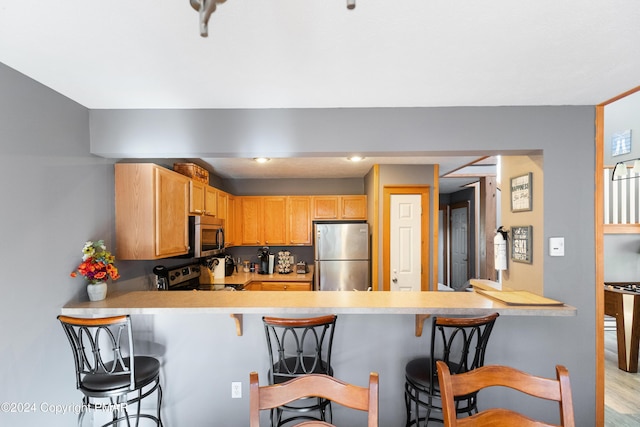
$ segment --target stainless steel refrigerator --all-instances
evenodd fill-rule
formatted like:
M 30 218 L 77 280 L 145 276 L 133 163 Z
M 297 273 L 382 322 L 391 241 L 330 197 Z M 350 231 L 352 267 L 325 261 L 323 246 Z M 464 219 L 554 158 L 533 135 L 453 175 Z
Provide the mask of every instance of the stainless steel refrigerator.
M 314 223 L 314 248 L 315 268 L 314 272 L 316 289 L 322 291 L 343 290 L 350 291 L 354 290 L 365 291 L 370 287 L 370 265 L 369 228 L 367 223 Z

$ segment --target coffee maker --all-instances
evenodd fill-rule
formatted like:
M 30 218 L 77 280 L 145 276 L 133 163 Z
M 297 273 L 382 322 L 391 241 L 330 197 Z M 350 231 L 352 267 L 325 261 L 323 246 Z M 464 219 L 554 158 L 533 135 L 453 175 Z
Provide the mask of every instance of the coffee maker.
M 258 250 L 258 252 L 257 256 L 260 261 L 260 265 L 259 267 L 258 274 L 269 274 L 269 257 L 270 259 L 269 247 L 262 247 L 262 248 Z

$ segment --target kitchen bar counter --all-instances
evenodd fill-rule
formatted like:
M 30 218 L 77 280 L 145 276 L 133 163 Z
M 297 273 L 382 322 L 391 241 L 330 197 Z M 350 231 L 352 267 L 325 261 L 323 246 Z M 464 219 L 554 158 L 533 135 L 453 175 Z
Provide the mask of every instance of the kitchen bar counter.
M 391 292 L 387 291 L 367 292 L 329 291 L 325 292 L 311 291 L 288 292 L 284 291 L 258 292 L 227 291 L 223 292 L 192 291 L 136 291 L 109 295 L 104 301 L 70 301 L 61 310 L 61 314 L 73 316 L 110 316 L 126 314 L 159 314 L 171 312 L 229 314 L 236 319 L 237 333 L 242 335 L 242 314 L 286 315 L 291 314 L 325 314 L 329 311 L 336 314 L 407 314 L 416 315 L 416 335 L 420 335 L 425 315 L 483 315 L 495 312 L 508 316 L 576 316 L 576 308 L 568 305 L 550 306 L 528 305 L 510 305 L 484 296 L 475 292 Z

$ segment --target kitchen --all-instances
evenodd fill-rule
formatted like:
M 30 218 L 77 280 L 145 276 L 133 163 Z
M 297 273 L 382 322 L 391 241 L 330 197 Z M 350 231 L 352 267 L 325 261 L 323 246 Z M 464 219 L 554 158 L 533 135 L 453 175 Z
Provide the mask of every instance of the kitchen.
M 49 252 L 49 276 L 68 277 L 69 266 L 78 259 L 78 246 L 96 233 L 115 245 L 114 218 L 114 160 L 105 155 L 110 140 L 112 154 L 120 159 L 140 156 L 140 146 L 152 146 L 158 150 L 144 156 L 157 163 L 160 152 L 172 152 L 172 141 L 181 140 L 171 128 L 168 111 L 89 111 L 4 66 L 1 80 L 12 88 L 22 88 L 33 96 L 9 96 L 7 109 L 25 120 L 4 120 L 8 141 L 12 135 L 22 135 L 5 158 L 9 160 L 2 171 L 5 184 L 15 182 L 17 175 L 31 191 L 5 194 L 21 209 L 4 210 L 5 224 L 20 224 L 7 230 L 5 241 L 13 245 L 7 261 L 18 268 L 6 270 L 5 282 L 25 285 L 7 287 L 6 321 L 16 317 L 38 333 L 10 331 L 3 356 L 13 368 L 2 373 L 13 386 L 4 392 L 4 400 L 26 399 L 78 401 L 77 393 L 68 379 L 72 377 L 67 344 L 54 318 L 69 300 L 86 298 L 86 291 L 70 279 L 54 285 L 39 274 L 31 275 L 33 260 L 17 254 L 32 254 L 34 239 L 25 239 L 25 229 L 29 236 L 47 236 L 46 244 L 57 249 Z M 425 147 L 415 141 L 451 139 L 448 148 L 460 153 L 475 151 L 479 145 L 494 152 L 507 148 L 516 152 L 526 147 L 538 147 L 545 151 L 545 182 L 555 183 L 545 188 L 545 234 L 562 233 L 574 246 L 566 258 L 545 262 L 545 293 L 578 307 L 579 314 L 575 319 L 515 316 L 497 326 L 492 360 L 517 363 L 545 372 L 551 362 L 565 362 L 574 374 L 576 411 L 583 419 L 582 425 L 593 424 L 593 336 L 583 325 L 593 323 L 593 295 L 586 291 L 592 275 L 582 267 L 592 260 L 593 244 L 583 231 L 593 227 L 593 221 L 583 214 L 566 222 L 566 194 L 575 187 L 562 179 L 565 170 L 556 160 L 572 155 L 594 156 L 583 142 L 593 139 L 592 107 L 507 108 L 390 110 L 378 109 L 367 112 L 365 122 L 353 121 L 352 112 L 306 111 L 267 111 L 269 119 L 256 121 L 270 126 L 264 129 L 257 127 L 252 131 L 267 134 L 272 126 L 284 128 L 304 121 L 299 115 L 317 115 L 317 125 L 297 130 L 302 139 L 319 142 L 297 148 L 310 154 L 323 150 L 334 152 L 345 150 L 365 151 L 368 144 L 375 150 L 386 146 L 384 134 L 406 135 L 394 142 L 393 152 L 424 152 Z M 186 420 L 192 425 L 206 425 L 213 415 L 224 425 L 237 425 L 235 415 L 244 413 L 247 399 L 229 399 L 228 386 L 232 381 L 246 381 L 247 371 L 266 368 L 260 354 L 256 354 L 256 343 L 262 343 L 259 314 L 245 314 L 243 336 L 237 337 L 227 314 L 187 314 L 176 311 L 163 314 L 137 315 L 134 323 L 146 339 L 146 351 L 163 356 L 169 386 L 166 390 L 167 425 Z M 387 426 L 403 415 L 400 386 L 402 362 L 424 351 L 425 339 L 416 337 L 413 316 L 349 314 L 341 317 L 337 362 L 345 379 L 357 383 L 366 368 L 377 367 L 386 385 L 381 400 Z M 329 187 L 326 182 L 284 180 L 281 187 L 254 179 L 241 189 L 225 188 L 230 194 L 242 195 L 296 194 L 291 188 L 298 188 L 298 194 L 340 194 L 344 181 Z M 114 289 L 153 288 L 156 284 L 146 281 L 157 261 L 121 261 L 123 279 L 116 282 Z M 215 148 L 219 152 L 235 146 L 227 155 L 238 157 L 250 151 L 233 133 L 212 110 L 210 120 L 192 122 L 192 135 L 208 122 L 235 143 Z M 141 132 L 118 131 L 103 139 L 100 131 L 103 114 L 121 118 Z M 587 182 L 593 177 L 592 161 L 575 165 L 573 177 Z M 74 416 L 57 418 L 35 413 L 32 419 L 43 424 L 69 425 Z M 574 199 L 574 207 L 582 212 L 593 211 L 591 195 Z M 401 113 L 414 131 L 408 136 L 405 125 L 398 127 L 386 119 Z M 48 381 L 37 385 L 19 373 L 33 370 Z M 365 133 L 365 142 L 338 140 L 335 135 Z M 326 132 L 327 113 L 331 115 L 336 128 L 345 132 Z M 355 188 L 343 193 L 364 194 L 364 180 L 352 184 Z M 136 119 L 147 114 L 155 124 L 148 127 Z M 56 151 L 49 156 L 30 156 L 34 146 L 44 153 Z M 274 124 L 274 115 L 288 115 L 286 123 Z M 22 126 L 35 116 L 40 117 L 38 126 Z M 22 174 L 27 156 L 32 173 Z M 561 344 L 570 339 L 574 343 L 569 350 Z M 280 153 L 287 148 L 271 145 L 272 150 Z M 51 191 L 52 185 L 65 190 L 62 194 Z M 203 128 L 203 141 L 213 132 Z M 236 113 L 261 116 L 260 111 Z M 34 301 L 34 289 L 44 293 Z M 445 123 L 459 122 L 455 130 Z M 56 360 L 56 370 L 51 369 L 51 360 Z M 469 133 L 475 135 L 473 140 L 463 136 Z M 418 172 L 423 178 L 434 174 Z M 193 151 L 207 152 L 206 146 Z M 30 102 L 35 95 L 41 102 Z M 541 119 L 548 125 L 540 129 Z
M 115 167 L 115 184 L 116 252 L 120 260 L 141 260 L 175 258 L 191 258 L 191 264 L 153 267 L 160 289 L 176 289 L 193 288 L 194 277 L 188 282 L 175 280 L 176 274 L 169 275 L 175 268 L 178 277 L 187 278 L 179 271 L 199 269 L 199 289 L 217 289 L 216 285 L 234 285 L 233 289 L 266 289 L 265 281 L 270 283 L 270 289 L 326 290 L 328 286 L 341 290 L 366 290 L 370 288 L 370 258 L 366 195 L 281 196 L 235 196 L 209 185 L 209 172 L 195 164 L 176 163 L 173 171 L 152 163 L 118 163 Z M 338 248 L 357 248 L 354 254 Z M 248 264 L 239 271 L 242 258 Z M 292 249 L 300 249 L 297 254 L 291 255 Z M 296 288 L 287 282 L 298 282 Z M 307 264 L 313 264 L 311 273 Z

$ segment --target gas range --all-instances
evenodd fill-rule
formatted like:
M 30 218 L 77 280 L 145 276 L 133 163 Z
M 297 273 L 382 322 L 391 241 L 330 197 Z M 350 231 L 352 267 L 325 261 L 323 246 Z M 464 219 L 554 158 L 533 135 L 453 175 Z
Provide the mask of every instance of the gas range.
M 242 285 L 224 284 L 200 284 L 200 275 L 207 267 L 198 263 L 192 263 L 168 268 L 161 265 L 154 267 L 153 271 L 156 276 L 156 282 L 158 290 L 197 290 L 208 291 L 231 290 L 241 290 Z
M 640 294 L 640 283 L 634 282 L 605 282 L 604 284 L 606 289 L 636 294 Z

